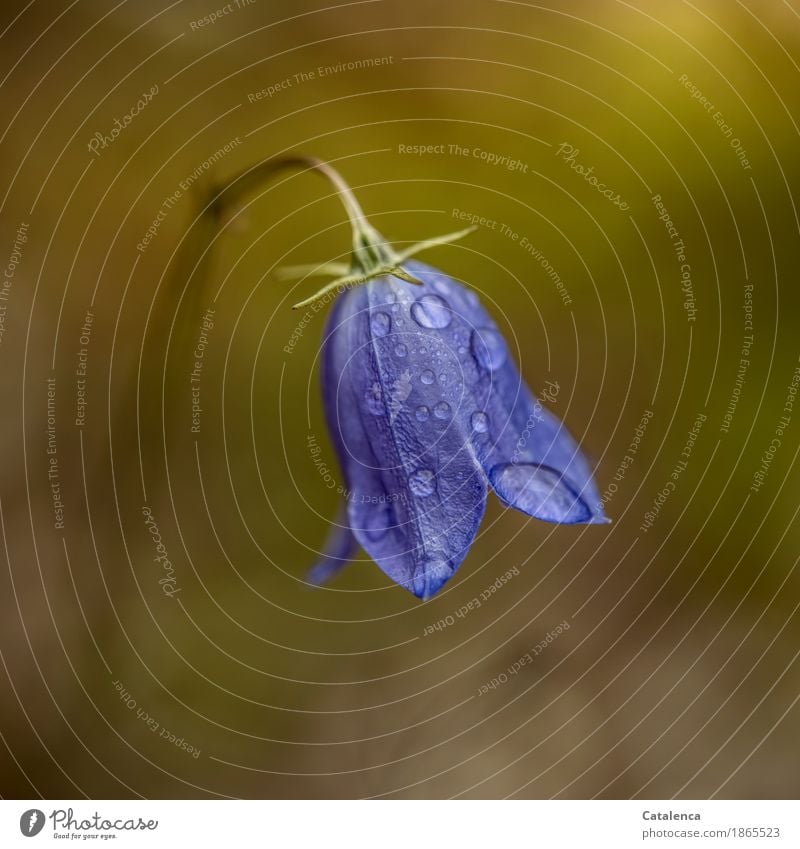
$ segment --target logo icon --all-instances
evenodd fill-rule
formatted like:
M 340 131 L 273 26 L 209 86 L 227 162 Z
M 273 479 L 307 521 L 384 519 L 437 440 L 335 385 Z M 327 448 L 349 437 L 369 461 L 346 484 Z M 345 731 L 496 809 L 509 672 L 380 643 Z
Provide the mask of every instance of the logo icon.
M 20 818 L 20 829 L 22 834 L 28 837 L 36 836 L 43 829 L 45 822 L 45 816 L 42 810 L 36 809 L 29 809 L 22 814 Z

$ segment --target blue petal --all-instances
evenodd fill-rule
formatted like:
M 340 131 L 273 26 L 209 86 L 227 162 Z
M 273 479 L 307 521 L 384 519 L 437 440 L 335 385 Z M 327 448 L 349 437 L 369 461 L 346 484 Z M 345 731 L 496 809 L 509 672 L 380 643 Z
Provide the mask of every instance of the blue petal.
M 306 579 L 309 583 L 320 585 L 325 583 L 331 579 L 351 561 L 357 548 L 357 542 L 349 526 L 347 512 L 344 504 L 339 511 L 335 521 L 331 526 L 321 554 L 318 560 L 307 572 Z
M 341 295 L 329 318 L 323 356 L 323 392 L 329 428 L 340 459 L 348 490 L 348 513 L 353 535 L 388 576 L 421 598 L 431 597 L 453 575 L 472 543 L 485 508 L 487 486 L 460 410 L 464 403 L 464 381 L 459 379 L 458 359 L 443 331 L 452 320 L 449 308 L 434 300 L 416 302 L 423 288 L 390 278 L 381 278 Z
M 406 269 L 424 283 L 421 287 L 391 278 L 380 278 L 340 295 L 329 317 L 323 353 L 322 383 L 328 423 L 349 490 L 347 512 L 351 533 L 388 576 L 421 598 L 430 597 L 454 574 L 472 542 L 485 509 L 487 481 L 504 503 L 542 520 L 560 523 L 605 522 L 588 463 L 560 421 L 535 400 L 511 360 L 505 341 L 474 293 L 434 269 L 412 261 Z M 319 567 L 327 575 L 330 565 Z
M 448 306 L 451 318 L 446 327 L 437 331 L 458 358 L 464 385 L 464 402 L 459 410 L 478 460 L 495 492 L 504 503 L 541 520 L 562 523 L 606 523 L 588 463 L 563 424 L 535 399 L 516 369 L 503 338 L 475 294 L 439 272 L 421 263 L 408 263 L 408 270 L 424 283 L 424 294 L 418 294 L 418 304 L 434 296 Z

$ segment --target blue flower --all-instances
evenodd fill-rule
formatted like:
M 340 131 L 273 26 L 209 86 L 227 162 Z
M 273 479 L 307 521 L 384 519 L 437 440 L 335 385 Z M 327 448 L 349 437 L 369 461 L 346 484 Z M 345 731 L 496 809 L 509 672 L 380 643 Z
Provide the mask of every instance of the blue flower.
M 542 520 L 559 523 L 605 523 L 588 463 L 560 421 L 538 403 L 518 374 L 505 341 L 475 294 L 435 269 L 413 260 L 403 267 L 421 286 L 385 274 L 340 295 L 328 317 L 323 346 L 322 388 L 328 428 L 342 468 L 348 495 L 345 515 L 340 516 L 323 558 L 309 576 L 315 581 L 325 580 L 352 556 L 358 543 L 391 579 L 424 600 L 432 596 L 453 575 L 470 548 L 483 515 L 489 488 L 507 505 Z
M 330 274 L 337 278 L 295 307 L 305 306 L 327 293 L 344 289 L 330 311 L 323 340 L 322 385 L 327 423 L 345 479 L 347 494 L 321 557 L 307 577 L 314 583 L 323 583 L 351 559 L 359 544 L 390 578 L 422 599 L 430 598 L 454 574 L 470 549 L 483 515 L 489 488 L 507 505 L 544 521 L 569 524 L 606 522 L 587 461 L 560 421 L 538 404 L 518 373 L 505 341 L 475 293 L 440 272 L 411 258 L 422 250 L 460 238 L 475 228 L 424 241 L 402 251 L 394 250 L 368 223 L 350 188 L 331 166 L 315 158 L 292 156 L 264 160 L 211 192 L 202 214 L 213 234 L 224 225 L 224 213 L 262 182 L 287 168 L 301 167 L 329 179 L 345 207 L 353 229 L 351 264 L 332 263 L 288 270 L 290 274 Z

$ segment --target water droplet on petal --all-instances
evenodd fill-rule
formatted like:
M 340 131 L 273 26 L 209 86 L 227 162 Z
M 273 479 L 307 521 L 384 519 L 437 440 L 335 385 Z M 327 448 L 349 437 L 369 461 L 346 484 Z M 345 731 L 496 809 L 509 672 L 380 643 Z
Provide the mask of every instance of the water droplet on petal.
M 472 337 L 472 350 L 476 359 L 481 366 L 491 371 L 498 369 L 504 364 L 507 356 L 505 342 L 497 331 L 487 328 L 473 330 Z
M 407 356 L 408 351 L 407 346 L 401 343 L 396 346 L 394 350 L 396 356 L 402 358 Z
M 413 494 L 419 497 L 425 497 L 429 496 L 433 493 L 435 488 L 434 481 L 434 472 L 428 469 L 420 469 L 413 472 L 408 479 L 409 486 Z
M 420 379 L 423 384 L 428 385 L 434 384 L 435 376 L 431 370 L 427 369 L 421 373 Z
M 394 303 L 391 308 L 392 312 L 397 313 L 400 309 L 400 305 L 396 303 Z
M 434 406 L 434 415 L 439 419 L 444 420 L 450 417 L 451 409 L 450 405 L 445 401 L 441 401 Z
M 446 373 L 441 373 L 439 376 L 439 381 L 442 385 L 446 385 L 449 379 Z
M 367 408 L 371 414 L 378 416 L 385 415 L 385 407 L 382 396 L 382 390 L 380 384 L 375 381 L 370 389 L 366 391 L 364 396 Z
M 547 466 L 534 464 L 501 464 L 491 469 L 489 475 L 491 485 L 502 500 L 514 508 L 543 520 L 559 523 L 585 522 L 592 515 L 582 500 L 574 493 L 558 471 Z
M 479 433 L 484 433 L 488 432 L 489 422 L 488 416 L 482 411 L 477 411 L 472 414 L 471 423 L 473 430 Z
M 452 322 L 452 313 L 448 305 L 441 297 L 431 294 L 426 294 L 413 303 L 411 310 L 412 318 L 422 327 L 433 329 L 439 329 L 447 327 Z
M 386 336 L 390 332 L 391 326 L 391 318 L 388 313 L 382 312 L 376 312 L 371 317 L 370 322 L 372 331 L 375 336 L 382 337 Z
M 423 422 L 427 421 L 430 415 L 430 411 L 428 407 L 424 405 L 422 405 L 416 408 L 415 415 L 418 421 Z
M 457 325 L 453 331 L 453 339 L 456 345 L 465 346 L 469 343 L 470 333 L 468 326 Z
M 466 347 L 462 345 L 458 347 L 458 353 L 462 355 L 466 353 L 467 351 Z

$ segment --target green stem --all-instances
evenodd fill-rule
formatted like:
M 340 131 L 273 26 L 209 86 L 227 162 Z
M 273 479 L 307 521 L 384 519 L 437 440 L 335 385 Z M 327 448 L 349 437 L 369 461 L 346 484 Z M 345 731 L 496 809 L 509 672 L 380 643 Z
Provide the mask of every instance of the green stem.
M 334 188 L 344 207 L 352 228 L 352 251 L 349 273 L 342 273 L 341 264 L 335 263 L 320 266 L 320 273 L 337 274 L 337 279 L 328 284 L 315 294 L 293 307 L 305 306 L 340 286 L 356 285 L 383 275 L 391 275 L 408 282 L 417 284 L 421 282 L 402 267 L 403 261 L 422 250 L 461 238 L 474 228 L 420 242 L 401 252 L 396 252 L 369 223 L 351 189 L 337 171 L 329 164 L 315 157 L 287 156 L 269 159 L 238 174 L 221 186 L 211 188 L 203 202 L 204 216 L 212 218 L 215 236 L 223 229 L 228 211 L 240 205 L 244 197 L 284 170 L 296 168 L 313 171 L 326 178 Z
M 335 169 L 327 163 L 315 157 L 290 156 L 270 159 L 241 173 L 213 192 L 209 202 L 218 214 L 238 205 L 244 197 L 282 171 L 294 168 L 314 171 L 327 179 L 333 186 L 344 207 L 351 225 L 353 250 L 350 273 L 368 275 L 380 267 L 396 264 L 396 256 L 385 240 L 368 222 L 361 207 L 349 186 Z

